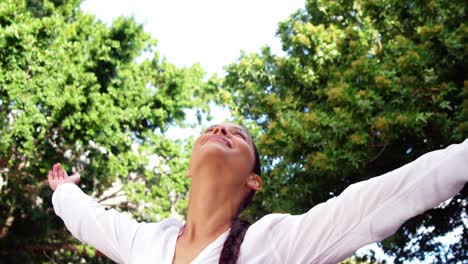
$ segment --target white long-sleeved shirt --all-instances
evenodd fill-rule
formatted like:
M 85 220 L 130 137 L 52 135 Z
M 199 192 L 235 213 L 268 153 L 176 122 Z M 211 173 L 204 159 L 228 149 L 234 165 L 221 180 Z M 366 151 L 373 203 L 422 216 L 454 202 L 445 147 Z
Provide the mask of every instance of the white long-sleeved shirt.
M 241 247 L 238 263 L 336 263 L 352 255 L 354 251 L 367 244 L 382 240 L 391 235 L 408 219 L 436 206 L 457 194 L 468 180 L 468 139 L 462 143 L 452 145 L 444 149 L 431 152 L 402 167 L 378 177 L 349 186 L 342 194 L 314 207 L 303 215 L 277 214 L 268 214 L 249 227 Z M 75 184 L 62 184 L 55 190 L 52 200 L 56 214 L 62 218 L 69 231 L 82 242 L 90 244 L 118 263 L 172 263 L 177 238 L 183 224 L 174 218 L 169 218 L 157 223 L 140 223 L 114 210 L 106 210 L 94 200 L 85 194 Z M 191 263 L 218 263 L 221 249 L 228 234 L 227 230 L 202 251 Z

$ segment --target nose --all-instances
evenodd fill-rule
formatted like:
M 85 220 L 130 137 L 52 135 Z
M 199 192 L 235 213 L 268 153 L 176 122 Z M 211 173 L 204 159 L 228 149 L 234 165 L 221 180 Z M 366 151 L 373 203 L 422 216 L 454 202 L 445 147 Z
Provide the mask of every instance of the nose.
M 221 125 L 219 125 L 215 127 L 213 131 L 213 134 L 223 134 L 225 136 L 227 135 L 227 131 L 225 127 Z

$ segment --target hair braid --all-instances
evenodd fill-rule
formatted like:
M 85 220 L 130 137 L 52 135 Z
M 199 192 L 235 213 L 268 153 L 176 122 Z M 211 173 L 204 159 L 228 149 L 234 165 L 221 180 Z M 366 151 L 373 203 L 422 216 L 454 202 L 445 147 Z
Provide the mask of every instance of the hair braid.
M 251 224 L 248 221 L 242 220 L 237 217 L 232 221 L 231 229 L 227 238 L 224 244 L 219 261 L 219 264 L 236 264 L 240 251 L 240 247 L 244 239 L 245 234 L 247 230 Z
M 244 200 L 239 208 L 235 218 L 232 221 L 231 228 L 228 237 L 227 237 L 220 255 L 219 264 L 236 264 L 240 251 L 240 247 L 243 241 L 248 228 L 251 224 L 250 222 L 243 220 L 239 218 L 239 214 L 245 209 L 252 199 L 256 191 L 251 191 Z

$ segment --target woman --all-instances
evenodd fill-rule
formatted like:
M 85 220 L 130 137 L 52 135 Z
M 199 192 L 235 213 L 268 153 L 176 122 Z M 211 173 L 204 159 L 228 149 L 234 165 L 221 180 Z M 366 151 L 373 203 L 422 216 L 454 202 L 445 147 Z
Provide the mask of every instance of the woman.
M 169 218 L 157 223 L 139 223 L 113 210 L 106 210 L 78 188 L 79 175 L 68 176 L 57 163 L 48 176 L 50 187 L 55 191 L 52 198 L 56 214 L 62 218 L 70 232 L 81 241 L 90 244 L 118 263 L 320 263 L 336 263 L 352 255 L 354 251 L 365 245 L 381 240 L 391 235 L 408 219 L 443 202 L 458 193 L 468 180 L 468 140 L 424 155 L 415 161 L 385 175 L 352 185 L 340 195 L 316 206 L 303 215 L 270 214 L 251 225 L 238 219 L 238 215 L 250 201 L 254 193 L 260 190 L 262 185 L 258 152 L 250 136 L 242 127 L 231 124 L 219 124 L 211 127 L 195 141 L 187 174 L 191 181 L 186 225 L 173 218 Z

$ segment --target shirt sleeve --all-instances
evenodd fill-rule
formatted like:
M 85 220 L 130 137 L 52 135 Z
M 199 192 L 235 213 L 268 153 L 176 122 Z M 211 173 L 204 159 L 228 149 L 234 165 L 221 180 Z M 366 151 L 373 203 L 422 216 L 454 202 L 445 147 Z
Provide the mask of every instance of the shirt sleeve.
M 351 185 L 338 196 L 316 206 L 303 215 L 278 215 L 275 222 L 270 228 L 271 239 L 282 263 L 337 263 L 350 256 L 358 249 L 365 245 L 382 240 L 391 235 L 407 220 L 427 210 L 436 206 L 457 194 L 468 180 L 468 139 L 462 143 L 451 145 L 445 149 L 430 152 L 420 157 L 416 160 L 402 167 L 378 177 Z
M 130 254 L 135 235 L 138 229 L 142 224 L 137 222 L 129 216 L 118 212 L 112 209 L 107 210 L 93 199 L 82 192 L 80 188 L 74 184 L 68 183 L 60 185 L 55 191 L 52 197 L 52 201 L 55 212 L 64 222 L 67 228 L 72 234 L 76 238 L 85 243 L 90 244 L 117 263 L 127 263 L 130 258 Z

